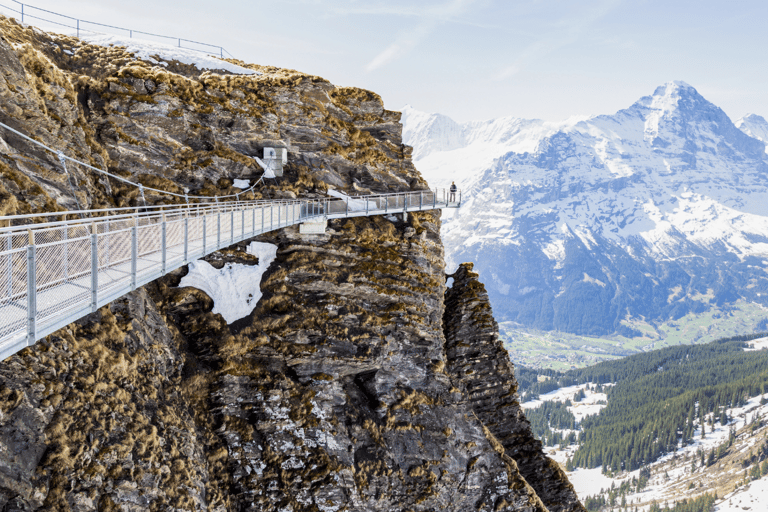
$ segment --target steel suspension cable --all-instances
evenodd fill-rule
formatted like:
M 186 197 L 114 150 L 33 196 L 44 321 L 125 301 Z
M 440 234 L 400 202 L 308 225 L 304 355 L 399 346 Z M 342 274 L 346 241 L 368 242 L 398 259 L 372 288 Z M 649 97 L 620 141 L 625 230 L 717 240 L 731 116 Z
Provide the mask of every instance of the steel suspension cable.
M 192 199 L 205 200 L 209 201 L 213 198 L 209 196 L 189 196 L 186 194 L 179 194 L 150 187 L 146 187 L 139 183 L 136 183 L 101 169 L 95 167 L 66 155 L 61 151 L 53 149 L 38 141 L 1 122 L 0 126 L 30 142 L 37 145 L 58 156 L 63 165 L 65 159 L 75 163 L 129 185 L 139 188 L 143 199 L 144 199 L 143 190 L 147 190 L 176 197 L 187 200 Z M 224 196 L 220 196 L 221 199 L 236 197 L 254 190 L 258 182 L 249 188 L 237 194 L 233 194 Z M 218 202 L 219 197 L 216 197 L 216 202 Z M 69 176 L 67 172 L 65 167 L 65 172 Z

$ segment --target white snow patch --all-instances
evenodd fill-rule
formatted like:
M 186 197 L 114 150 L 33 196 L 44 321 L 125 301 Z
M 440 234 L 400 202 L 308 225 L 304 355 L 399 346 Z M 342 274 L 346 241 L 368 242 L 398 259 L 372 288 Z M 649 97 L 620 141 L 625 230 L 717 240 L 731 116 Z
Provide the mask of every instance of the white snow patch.
M 248 189 L 250 186 L 250 180 L 237 179 L 233 179 L 233 187 L 242 189 L 243 190 Z
M 262 296 L 260 285 L 262 276 L 276 256 L 277 246 L 269 243 L 251 242 L 247 248 L 247 252 L 258 257 L 259 261 L 258 265 L 246 265 L 234 263 L 228 263 L 221 269 L 216 269 L 204 260 L 198 260 L 189 264 L 189 273 L 181 280 L 179 287 L 192 286 L 208 294 L 214 302 L 213 313 L 221 314 L 228 324 L 245 317 L 251 313 Z
M 605 283 L 597 279 L 590 276 L 585 272 L 583 274 L 583 282 L 585 282 L 595 284 L 604 288 L 607 287 Z
M 602 469 L 598 467 L 593 469 L 576 469 L 575 471 L 568 473 L 568 478 L 577 492 L 578 496 L 582 500 L 588 496 L 600 495 L 603 489 L 610 489 L 613 480 L 602 474 Z
M 236 65 L 199 51 L 177 47 L 156 42 L 121 36 L 104 34 L 97 34 L 85 35 L 81 34 L 80 39 L 92 44 L 103 46 L 122 46 L 132 53 L 139 59 L 160 64 L 156 57 L 169 61 L 175 60 L 184 64 L 193 65 L 201 70 L 222 70 L 231 74 L 249 75 L 256 74 L 262 74 L 253 70 Z
M 508 295 L 510 290 L 511 286 L 499 278 L 496 273 L 491 273 L 491 277 L 499 292 L 504 295 Z
M 744 487 L 739 489 L 732 493 L 727 495 L 723 501 L 715 507 L 715 512 L 727 512 L 760 511 L 768 510 L 768 475 L 751 483 Z
M 521 406 L 524 409 L 532 409 L 540 406 L 546 401 L 557 401 L 564 402 L 569 398 L 574 404 L 568 407 L 569 411 L 573 414 L 577 422 L 581 422 L 586 416 L 595 415 L 599 413 L 601 409 L 607 405 L 607 395 L 604 393 L 599 393 L 586 388 L 593 384 L 581 384 L 562 388 L 546 394 L 540 395 L 539 399 L 523 403 Z M 578 402 L 573 402 L 574 396 L 580 390 L 584 390 L 585 398 Z M 615 385 L 609 383 L 602 386 L 610 386 Z
M 743 349 L 746 351 L 756 351 L 766 349 L 768 349 L 768 337 L 764 337 L 766 338 L 761 338 L 748 342 L 748 348 Z

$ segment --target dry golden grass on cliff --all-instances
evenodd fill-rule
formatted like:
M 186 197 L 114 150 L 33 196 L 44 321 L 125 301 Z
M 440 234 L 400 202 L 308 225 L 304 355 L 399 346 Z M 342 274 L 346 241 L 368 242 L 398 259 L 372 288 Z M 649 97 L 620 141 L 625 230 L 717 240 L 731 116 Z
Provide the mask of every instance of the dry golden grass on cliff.
M 177 414 L 185 410 L 179 399 L 160 395 L 156 382 L 164 380 L 154 367 L 155 355 L 142 349 L 130 354 L 123 345 L 132 325 L 118 322 L 107 306 L 98 311 L 99 320 L 82 327 L 73 326 L 58 333 L 69 349 L 65 356 L 42 351 L 39 363 L 49 365 L 60 373 L 66 372 L 71 386 L 65 386 L 60 382 L 51 382 L 43 406 L 54 406 L 57 410 L 46 430 L 49 447 L 40 465 L 41 471 L 50 475 L 50 484 L 44 507 L 49 510 L 69 510 L 68 496 L 79 489 L 73 486 L 67 475 L 80 474 L 87 479 L 97 476 L 118 482 L 125 479 L 140 483 L 145 476 L 156 478 L 163 491 L 159 499 L 152 503 L 151 510 L 161 510 L 170 505 L 191 511 L 195 505 L 183 487 L 195 484 L 198 470 L 185 453 L 192 439 L 186 439 L 189 423 Z M 103 495 L 99 504 L 100 510 L 119 510 L 109 496 Z M 88 489 L 88 481 L 81 482 Z

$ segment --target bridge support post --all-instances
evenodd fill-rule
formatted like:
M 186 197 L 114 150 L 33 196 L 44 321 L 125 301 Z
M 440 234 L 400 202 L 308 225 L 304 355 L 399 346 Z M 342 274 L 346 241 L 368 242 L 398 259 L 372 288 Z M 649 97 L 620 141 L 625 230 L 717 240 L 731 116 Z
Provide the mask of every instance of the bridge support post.
M 137 217 L 131 232 L 131 289 L 132 291 L 136 289 L 137 275 L 138 249 L 138 219 Z
M 98 235 L 92 232 L 91 237 L 91 311 L 94 312 L 97 310 L 98 298 Z
M 27 345 L 30 346 L 34 344 L 36 340 L 36 318 L 37 314 L 36 301 L 36 245 L 29 245 L 27 248 L 27 334 Z
M 9 297 L 13 295 L 13 259 L 10 253 L 7 257 L 7 263 L 8 285 L 8 295 Z M 10 252 L 12 249 L 12 241 L 13 237 L 10 232 L 7 236 L 7 250 Z M 8 227 L 10 227 L 10 221 L 8 221 Z
M 65 224 L 63 227 L 62 237 L 63 243 L 63 265 L 64 267 L 63 270 L 65 282 L 69 280 L 68 270 L 68 226 Z M 65 216 L 64 216 L 66 221 L 66 214 Z
M 167 223 L 164 217 L 161 223 L 161 276 L 166 274 L 167 248 Z
M 221 213 L 217 211 L 217 242 L 216 249 L 219 249 L 221 246 Z
M 233 209 L 231 210 L 230 211 L 230 245 L 234 244 L 235 233 L 234 232 L 234 209 Z
M 245 209 L 241 209 L 241 240 L 245 239 Z
M 110 261 L 110 246 L 111 248 L 110 239 L 110 224 L 108 219 L 104 222 L 105 228 L 105 265 L 109 267 Z
M 188 214 L 185 213 L 184 218 L 184 258 L 183 262 L 186 264 L 188 261 L 188 232 L 189 234 L 188 227 Z
M 202 253 L 201 257 L 206 255 L 206 217 L 205 212 L 202 217 Z

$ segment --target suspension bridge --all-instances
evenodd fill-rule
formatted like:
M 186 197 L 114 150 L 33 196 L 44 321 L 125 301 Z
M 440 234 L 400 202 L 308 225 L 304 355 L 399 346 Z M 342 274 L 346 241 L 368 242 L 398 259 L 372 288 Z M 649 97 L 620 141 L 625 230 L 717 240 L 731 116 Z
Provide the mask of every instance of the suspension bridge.
M 458 208 L 462 197 L 444 191 L 424 191 L 336 198 L 262 201 L 238 201 L 106 210 L 89 210 L 0 217 L 0 245 L 0 361 L 44 337 L 135 289 L 212 252 L 264 233 L 299 224 L 321 222 L 337 218 L 405 213 L 442 208 Z

